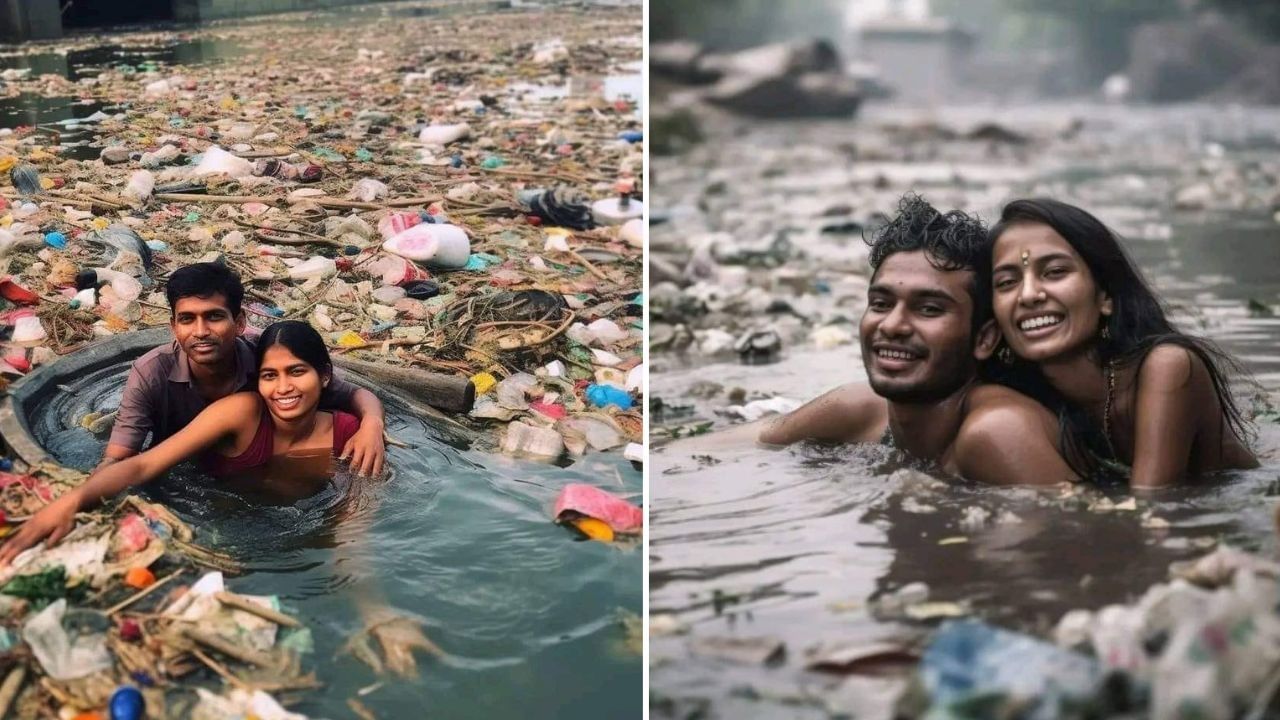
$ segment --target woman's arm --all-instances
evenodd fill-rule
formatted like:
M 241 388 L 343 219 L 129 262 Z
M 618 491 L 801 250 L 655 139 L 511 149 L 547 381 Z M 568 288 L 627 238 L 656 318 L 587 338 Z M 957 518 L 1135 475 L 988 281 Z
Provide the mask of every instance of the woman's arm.
M 0 565 L 6 564 L 24 550 L 47 538 L 50 545 L 56 543 L 72 529 L 75 513 L 105 497 L 110 497 L 130 487 L 142 484 L 157 477 L 175 465 L 195 455 L 230 434 L 241 435 L 255 431 L 259 416 L 257 394 L 238 393 L 213 403 L 179 432 L 147 451 L 108 466 L 93 474 L 81 485 L 67 492 L 38 512 L 0 548 Z
M 1207 411 L 1220 414 L 1207 371 L 1202 362 L 1195 354 L 1180 346 L 1165 343 L 1152 349 L 1142 363 L 1137 374 L 1134 420 L 1134 439 L 1133 470 L 1130 484 L 1134 489 L 1168 487 L 1188 476 L 1190 458 L 1197 432 L 1197 416 Z

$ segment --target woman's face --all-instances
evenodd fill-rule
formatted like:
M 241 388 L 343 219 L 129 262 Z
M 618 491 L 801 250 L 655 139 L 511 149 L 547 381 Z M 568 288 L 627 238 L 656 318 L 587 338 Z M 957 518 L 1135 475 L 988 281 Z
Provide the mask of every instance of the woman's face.
M 321 376 L 315 367 L 294 355 L 287 347 L 277 344 L 267 349 L 258 370 L 258 389 L 273 415 L 285 420 L 297 419 L 316 409 L 319 403 L 320 394 L 327 380 Z
M 1104 317 L 1112 313 L 1112 301 L 1098 286 L 1084 260 L 1064 238 L 1048 225 L 1037 223 L 1019 223 L 1010 227 L 997 238 L 993 252 L 993 308 L 997 322 L 1005 340 L 1017 356 L 1032 362 L 1052 361 L 1089 349 L 1095 344 Z

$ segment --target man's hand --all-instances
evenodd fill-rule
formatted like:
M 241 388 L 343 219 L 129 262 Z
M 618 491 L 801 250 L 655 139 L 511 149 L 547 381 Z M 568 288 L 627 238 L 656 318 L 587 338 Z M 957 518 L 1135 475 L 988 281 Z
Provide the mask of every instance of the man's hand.
M 42 509 L 34 516 L 0 548 L 0 566 L 6 566 L 22 552 L 47 538 L 50 547 L 61 540 L 72 529 L 80 503 L 79 494 L 74 490 L 66 493 Z
M 357 431 L 347 442 L 340 457 L 344 459 L 350 458 L 350 466 L 357 475 L 377 477 L 382 473 L 385 459 L 385 448 L 382 423 L 369 418 L 364 418 Z

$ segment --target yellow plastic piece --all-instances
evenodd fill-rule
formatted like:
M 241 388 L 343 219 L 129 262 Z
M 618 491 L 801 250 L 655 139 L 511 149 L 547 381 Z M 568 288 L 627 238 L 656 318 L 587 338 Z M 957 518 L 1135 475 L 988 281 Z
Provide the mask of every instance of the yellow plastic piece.
M 474 374 L 470 379 L 474 386 L 477 394 L 482 395 L 491 389 L 496 385 L 497 380 L 492 374 L 485 372 Z
M 12 215 L 7 214 L 0 219 L 0 227 L 7 228 L 11 226 L 14 221 Z
M 10 156 L 0 157 L 0 172 L 7 172 L 17 164 L 17 158 Z
M 109 226 L 110 222 L 106 218 L 98 217 L 89 222 L 91 227 L 96 230 L 104 230 Z
M 345 348 L 357 348 L 364 347 L 368 344 L 359 334 L 352 331 L 347 331 L 338 337 L 337 342 L 337 346 Z
M 608 524 L 600 520 L 588 517 L 576 519 L 572 522 L 577 529 L 591 539 L 602 542 L 612 542 L 614 539 L 614 532 Z
M 42 189 L 48 190 L 53 188 L 55 185 L 54 181 L 50 178 L 46 177 L 42 177 L 39 182 Z

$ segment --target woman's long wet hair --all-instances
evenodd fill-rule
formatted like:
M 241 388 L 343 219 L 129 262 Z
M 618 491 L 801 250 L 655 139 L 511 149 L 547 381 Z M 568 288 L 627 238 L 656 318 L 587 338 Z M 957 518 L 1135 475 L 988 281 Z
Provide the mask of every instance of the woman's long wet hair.
M 1112 299 L 1113 313 L 1104 319 L 1107 332 L 1096 337 L 1096 356 L 1100 366 L 1138 366 L 1157 344 L 1174 344 L 1195 354 L 1207 369 L 1226 424 L 1238 440 L 1247 445 L 1254 437 L 1230 390 L 1230 376 L 1245 374 L 1239 364 L 1212 342 L 1180 332 L 1168 321 L 1165 309 L 1121 244 L 1120 238 L 1097 218 L 1080 208 L 1056 200 L 1039 198 L 1015 200 L 1004 207 L 999 221 L 990 229 L 987 244 L 991 256 L 982 266 L 980 282 L 990 293 L 995 241 L 1013 225 L 1034 223 L 1049 226 L 1069 243 L 1084 260 L 1097 284 Z M 1107 439 L 1082 410 L 1069 403 L 1047 382 L 1037 365 L 1015 357 L 1011 366 L 994 356 L 981 366 L 983 378 L 1008 385 L 1037 399 L 1059 414 L 1063 456 L 1082 477 L 1097 477 L 1105 468 L 1101 459 L 1111 458 Z
M 287 349 L 295 356 L 311 365 L 323 379 L 332 377 L 332 363 L 327 347 L 319 333 L 307 322 L 288 320 L 274 323 L 264 330 L 257 343 L 255 354 L 255 366 L 260 367 L 267 350 L 276 345 L 281 345 Z

